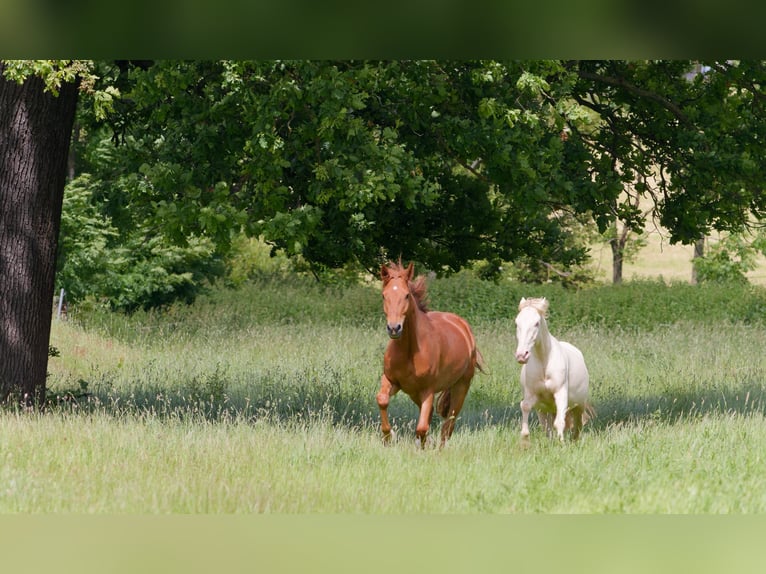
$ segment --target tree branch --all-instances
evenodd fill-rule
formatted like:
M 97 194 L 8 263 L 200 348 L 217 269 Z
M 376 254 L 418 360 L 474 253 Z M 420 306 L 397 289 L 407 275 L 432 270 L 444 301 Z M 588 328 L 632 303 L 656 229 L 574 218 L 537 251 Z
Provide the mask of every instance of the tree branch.
M 572 276 L 572 272 L 566 272 L 558 270 L 554 266 L 547 262 L 542 260 L 537 261 L 550 271 L 554 273 L 563 278 L 568 278 Z
M 678 105 L 659 94 L 634 85 L 623 78 L 603 75 L 583 70 L 578 70 L 578 74 L 580 78 L 602 83 L 610 86 L 623 88 L 629 92 L 640 97 L 648 99 L 657 103 L 670 112 L 682 123 L 688 127 L 693 127 L 691 120 L 686 116 Z
M 484 174 L 480 173 L 477 169 L 481 162 L 481 159 L 474 160 L 471 164 L 469 164 L 451 154 L 453 158 L 459 165 L 463 167 L 479 179 L 486 182 L 490 182 Z M 452 151 L 448 149 L 448 152 Z

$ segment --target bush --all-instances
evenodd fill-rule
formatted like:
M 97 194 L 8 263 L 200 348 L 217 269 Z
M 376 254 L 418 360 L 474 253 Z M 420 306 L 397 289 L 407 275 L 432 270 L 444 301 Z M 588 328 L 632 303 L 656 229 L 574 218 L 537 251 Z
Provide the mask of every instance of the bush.
M 227 261 L 226 281 L 230 286 L 239 287 L 250 281 L 278 276 L 284 276 L 292 271 L 293 265 L 286 255 L 282 251 L 273 252 L 272 247 L 261 238 L 251 238 L 244 235 L 237 235 L 233 240 Z
M 57 289 L 65 289 L 69 302 L 76 303 L 87 298 L 106 301 L 113 309 L 130 310 L 160 306 L 178 300 L 190 302 L 204 289 L 207 280 L 222 275 L 224 268 L 212 241 L 204 237 L 189 237 L 184 245 L 174 244 L 159 231 L 138 226 L 127 233 L 120 233 L 109 217 L 102 213 L 93 201 L 93 186 L 89 175 L 84 174 L 74 180 L 67 186 L 63 206 L 57 278 Z
M 698 282 L 737 283 L 748 283 L 746 273 L 755 269 L 757 264 L 756 257 L 758 251 L 763 252 L 766 247 L 766 237 L 762 233 L 751 242 L 742 234 L 732 234 L 709 246 L 708 251 L 703 257 L 694 258 L 693 263 Z

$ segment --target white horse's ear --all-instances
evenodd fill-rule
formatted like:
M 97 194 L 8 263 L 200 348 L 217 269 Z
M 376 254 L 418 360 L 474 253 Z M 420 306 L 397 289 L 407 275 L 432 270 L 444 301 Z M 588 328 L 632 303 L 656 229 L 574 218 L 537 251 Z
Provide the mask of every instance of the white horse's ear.
M 541 301 L 541 307 L 543 314 L 543 315 L 547 317 L 548 310 L 549 308 L 549 303 L 548 301 L 544 296 Z
M 519 304 L 521 305 L 521 304 L 525 303 L 526 300 L 525 297 L 522 297 Z

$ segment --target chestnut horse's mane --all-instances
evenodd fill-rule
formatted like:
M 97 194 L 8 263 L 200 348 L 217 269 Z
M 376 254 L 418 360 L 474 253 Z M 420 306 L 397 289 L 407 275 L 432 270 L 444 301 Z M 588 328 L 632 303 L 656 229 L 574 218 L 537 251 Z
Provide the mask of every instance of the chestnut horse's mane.
M 428 312 L 428 299 L 426 289 L 426 277 L 422 275 L 408 282 L 409 289 L 419 309 L 424 312 Z M 407 273 L 407 268 L 400 263 L 391 263 L 387 268 L 389 279 L 402 277 L 406 277 Z

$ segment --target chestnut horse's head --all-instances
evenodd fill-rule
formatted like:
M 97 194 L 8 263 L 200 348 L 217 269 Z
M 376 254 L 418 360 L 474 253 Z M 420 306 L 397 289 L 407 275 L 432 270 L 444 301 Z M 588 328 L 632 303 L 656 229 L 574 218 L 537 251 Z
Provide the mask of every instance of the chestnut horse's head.
M 382 264 L 380 274 L 383 284 L 383 306 L 387 321 L 386 329 L 390 338 L 397 339 L 402 335 L 405 319 L 412 303 L 412 296 L 409 285 L 414 273 L 414 266 L 412 262 L 404 269 L 401 265 L 394 265 L 390 267 Z
M 380 276 L 383 283 L 383 306 L 387 321 L 386 327 L 390 338 L 397 339 L 402 335 L 406 318 L 412 309 L 419 308 L 424 311 L 426 310 L 424 299 L 425 287 L 425 281 L 423 277 L 419 277 L 417 281 L 413 282 L 414 266 L 412 262 L 405 268 L 400 264 L 392 264 L 391 266 L 381 265 Z

